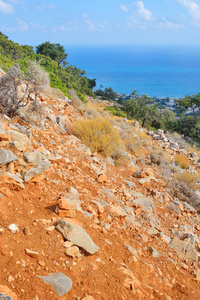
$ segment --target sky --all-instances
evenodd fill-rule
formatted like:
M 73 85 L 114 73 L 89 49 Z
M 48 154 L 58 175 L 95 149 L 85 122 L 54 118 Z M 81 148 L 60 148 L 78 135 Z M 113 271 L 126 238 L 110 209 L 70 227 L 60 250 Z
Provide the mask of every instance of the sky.
M 43 42 L 48 41 L 65 45 L 113 45 L 118 44 L 122 45 L 127 44 L 162 45 L 181 45 L 185 44 L 192 45 L 200 44 L 200 0 L 146 0 L 140 1 L 118 0 L 43 0 L 39 1 L 31 0 L 0 0 L 0 31 L 7 35 L 11 39 L 20 44 L 26 44 L 34 46 L 38 45 Z

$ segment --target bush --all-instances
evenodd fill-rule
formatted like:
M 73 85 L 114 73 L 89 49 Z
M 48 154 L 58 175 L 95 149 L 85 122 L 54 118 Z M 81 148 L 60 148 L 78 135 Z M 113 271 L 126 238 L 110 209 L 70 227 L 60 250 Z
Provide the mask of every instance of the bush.
M 188 169 L 189 165 L 189 163 L 187 159 L 186 159 L 184 155 L 178 154 L 176 154 L 174 158 L 176 163 L 183 169 Z
M 187 171 L 183 171 L 185 172 L 177 174 L 171 181 L 170 184 L 171 191 L 175 197 L 176 197 L 183 201 L 187 202 L 195 208 L 199 207 L 199 198 L 196 194 L 195 192 L 198 188 L 198 186 L 199 176 L 196 174 L 192 174 Z
M 119 159 L 123 154 L 124 146 L 123 142 L 115 129 L 108 120 L 100 116 L 96 117 L 98 118 L 94 118 L 87 120 L 80 120 L 75 122 L 73 128 L 73 133 L 79 138 L 90 148 L 92 152 L 98 152 L 105 156 L 110 156 L 114 159 Z

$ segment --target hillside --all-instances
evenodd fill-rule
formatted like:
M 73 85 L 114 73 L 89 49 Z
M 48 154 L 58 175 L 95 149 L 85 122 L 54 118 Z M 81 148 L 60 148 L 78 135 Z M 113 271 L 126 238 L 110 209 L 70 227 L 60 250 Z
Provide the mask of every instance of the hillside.
M 23 115 L 12 119 L 2 114 L 0 122 L 0 164 L 1 168 L 0 187 L 0 200 L 1 204 L 0 217 L 0 298 L 6 295 L 8 299 L 34 300 L 77 299 L 91 300 L 114 299 L 200 299 L 199 283 L 200 277 L 199 263 L 200 245 L 200 221 L 198 213 L 199 194 L 190 188 L 192 203 L 182 202 L 190 199 L 181 188 L 175 197 L 173 190 L 178 189 L 177 175 L 187 172 L 188 178 L 194 181 L 194 174 L 199 175 L 199 154 L 191 149 L 186 150 L 159 130 L 157 134 L 141 129 L 138 123 L 111 116 L 103 110 L 105 102 L 88 98 L 88 103 L 84 104 L 76 98 L 71 100 L 54 91 L 54 95 L 50 97 L 40 92 L 40 107 L 33 112 L 28 105 L 23 110 Z M 94 152 L 73 134 L 75 123 L 81 120 L 96 120 L 100 116 L 110 120 L 111 125 L 123 140 L 125 146 L 122 157 L 106 157 L 100 153 Z M 53 288 L 41 279 L 51 280 L 47 276 L 60 273 L 63 280 L 54 279 Z M 179 184 L 183 183 L 189 191 L 189 183 L 179 180 Z

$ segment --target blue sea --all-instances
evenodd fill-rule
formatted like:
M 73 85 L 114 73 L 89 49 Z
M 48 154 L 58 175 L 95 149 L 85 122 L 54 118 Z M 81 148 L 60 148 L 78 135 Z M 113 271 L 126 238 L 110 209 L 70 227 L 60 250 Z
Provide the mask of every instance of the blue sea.
M 104 88 L 112 87 L 117 93 L 131 94 L 134 89 L 139 95 L 146 94 L 153 97 L 172 97 L 176 98 L 194 94 L 200 92 L 200 46 L 134 46 L 64 46 L 68 55 L 68 63 L 74 65 L 81 69 L 86 71 L 86 76 L 91 79 L 95 78 L 97 83 L 96 90 L 102 84 Z

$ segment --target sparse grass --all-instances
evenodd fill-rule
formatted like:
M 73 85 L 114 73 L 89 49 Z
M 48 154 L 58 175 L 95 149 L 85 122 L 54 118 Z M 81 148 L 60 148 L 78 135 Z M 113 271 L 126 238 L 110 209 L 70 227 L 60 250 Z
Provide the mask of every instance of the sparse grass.
M 176 163 L 183 169 L 188 169 L 189 165 L 189 161 L 188 163 L 187 157 L 186 159 L 185 156 L 181 154 L 176 154 L 174 158 Z
M 85 120 L 80 120 L 75 122 L 73 128 L 73 133 L 79 138 L 90 148 L 92 152 L 96 152 L 100 153 L 105 156 L 110 156 L 117 161 L 123 157 L 123 153 L 125 148 L 122 140 L 117 132 L 110 122 L 101 116 L 96 116 L 98 117 Z

